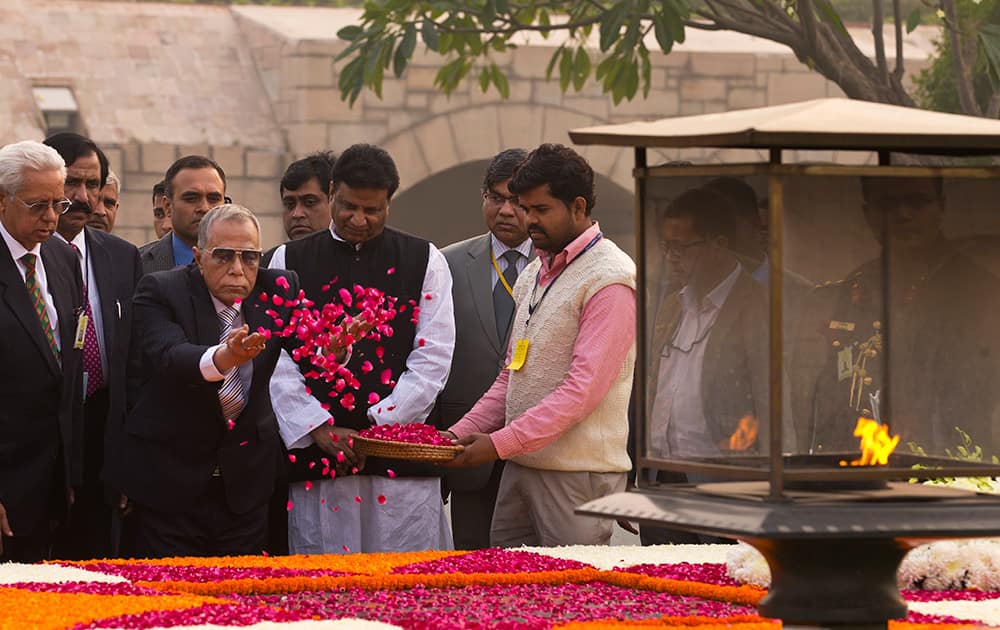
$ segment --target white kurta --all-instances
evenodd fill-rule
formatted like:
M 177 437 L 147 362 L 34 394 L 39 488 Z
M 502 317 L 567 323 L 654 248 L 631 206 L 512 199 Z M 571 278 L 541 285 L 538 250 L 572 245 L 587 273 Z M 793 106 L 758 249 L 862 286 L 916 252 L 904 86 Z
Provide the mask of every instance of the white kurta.
M 293 506 L 289 513 L 289 547 L 292 554 L 393 552 L 452 548 L 453 544 L 440 493 L 440 480 L 436 478 L 395 478 L 362 475 L 339 477 L 315 482 L 309 491 L 303 482 L 291 484 L 288 496 Z M 445 258 L 431 243 L 421 292 L 420 311 L 413 348 L 407 358 L 405 371 L 399 375 L 394 391 L 368 412 L 369 418 L 377 424 L 424 422 L 448 377 L 455 339 L 451 276 Z M 270 385 L 270 391 L 282 438 L 288 448 L 301 448 L 314 443 L 308 432 L 326 421 L 331 416 L 312 395 L 306 394 L 304 377 L 289 355 L 282 351 Z M 285 248 L 282 244 L 275 252 L 269 268 L 285 269 Z M 336 234 L 331 223 L 331 233 L 336 240 L 343 240 Z

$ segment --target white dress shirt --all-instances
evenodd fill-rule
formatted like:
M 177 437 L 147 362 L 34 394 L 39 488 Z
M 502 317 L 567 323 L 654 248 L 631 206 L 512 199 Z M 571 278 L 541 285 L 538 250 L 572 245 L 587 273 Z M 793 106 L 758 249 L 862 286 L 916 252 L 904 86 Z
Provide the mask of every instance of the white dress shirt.
M 698 303 L 689 285 L 680 290 L 682 309 L 681 318 L 673 338 L 663 349 L 653 407 L 650 435 L 652 453 L 659 456 L 707 456 L 718 455 L 720 451 L 713 441 L 705 418 L 702 397 L 702 385 L 705 350 L 714 325 L 721 309 L 742 271 L 738 262 L 734 270 Z
M 342 553 L 450 549 L 453 545 L 440 494 L 439 478 L 391 478 L 371 475 L 345 475 L 316 482 L 310 491 L 301 483 L 292 483 L 288 494 L 293 506 L 289 514 L 289 541 L 291 553 Z M 445 258 L 433 244 L 429 244 L 429 254 L 419 302 L 420 311 L 413 347 L 391 394 L 369 409 L 368 416 L 376 424 L 424 422 L 449 374 L 455 339 L 452 278 Z M 310 431 L 326 422 L 330 416 L 317 399 L 307 393 L 303 375 L 289 355 L 282 351 L 269 387 L 282 438 L 288 448 L 301 448 L 313 443 Z M 285 269 L 285 246 L 281 244 L 274 253 L 269 268 Z M 335 240 L 343 241 L 331 223 L 330 232 Z
M 25 277 L 27 268 L 20 259 L 27 253 L 32 253 L 36 256 L 35 269 L 36 283 L 44 299 L 46 312 L 51 325 L 56 346 L 61 349 L 61 341 L 59 331 L 58 315 L 55 307 L 54 298 L 48 289 L 47 277 L 43 260 L 40 254 L 41 243 L 36 245 L 29 251 L 14 238 L 0 220 L 0 232 L 8 248 L 23 281 Z
M 105 339 L 103 332 L 103 315 L 101 306 L 99 289 L 94 272 L 91 258 L 88 254 L 88 250 L 85 233 L 87 229 L 83 229 L 71 241 L 67 241 L 61 234 L 56 232 L 55 236 L 77 248 L 77 255 L 81 271 L 81 276 L 84 280 L 87 290 L 88 302 L 90 306 L 98 344 L 102 368 L 102 372 L 105 376 L 105 382 L 108 382 L 108 363 Z

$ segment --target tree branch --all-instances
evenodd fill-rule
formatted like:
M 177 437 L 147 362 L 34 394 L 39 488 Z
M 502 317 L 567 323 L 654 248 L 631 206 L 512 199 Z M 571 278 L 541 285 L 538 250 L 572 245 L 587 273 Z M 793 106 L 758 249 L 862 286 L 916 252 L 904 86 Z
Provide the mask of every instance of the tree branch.
M 958 21 L 955 0 L 941 0 L 941 6 L 945 14 L 945 28 L 948 34 L 952 51 L 953 68 L 955 75 L 955 79 L 960 105 L 965 115 L 982 116 L 982 112 L 976 100 L 971 77 L 967 68 L 964 52 L 959 32 L 960 25 Z
M 885 51 L 884 34 L 883 30 L 884 22 L 882 0 L 872 0 L 873 13 L 872 30 L 874 41 L 876 64 L 880 75 L 887 85 L 889 82 L 888 70 Z
M 815 14 L 813 9 L 812 0 L 798 0 L 798 10 L 799 20 L 802 27 L 802 37 L 804 47 L 810 60 L 814 58 L 816 53 L 817 26 Z
M 903 29 L 900 0 L 892 0 L 893 14 L 895 37 L 895 64 L 893 74 L 896 81 L 901 81 L 904 73 L 903 36 Z

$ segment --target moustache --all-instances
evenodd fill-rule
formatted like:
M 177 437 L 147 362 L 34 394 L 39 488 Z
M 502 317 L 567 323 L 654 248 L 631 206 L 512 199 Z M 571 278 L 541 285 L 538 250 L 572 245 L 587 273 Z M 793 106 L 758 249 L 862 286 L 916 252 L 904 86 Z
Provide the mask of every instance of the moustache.
M 73 201 L 70 206 L 67 210 L 67 212 L 81 212 L 87 214 L 92 214 L 92 210 L 89 203 L 85 202 Z

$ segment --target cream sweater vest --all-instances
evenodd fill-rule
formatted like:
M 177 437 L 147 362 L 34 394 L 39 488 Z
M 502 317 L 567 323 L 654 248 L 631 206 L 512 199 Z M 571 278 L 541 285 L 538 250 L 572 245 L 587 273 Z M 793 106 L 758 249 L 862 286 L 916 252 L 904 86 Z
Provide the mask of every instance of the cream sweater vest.
M 506 420 L 508 424 L 535 405 L 562 383 L 569 371 L 583 307 L 598 291 L 612 284 L 623 284 L 635 289 L 635 266 L 632 260 L 609 239 L 603 237 L 597 244 L 574 260 L 555 281 L 548 293 L 535 310 L 527 330 L 528 306 L 541 263 L 538 258 L 525 268 L 513 290 L 517 306 L 511 336 L 511 342 L 526 338 L 530 343 L 526 361 L 519 371 L 511 371 L 506 400 Z M 511 458 L 517 463 L 531 468 L 563 471 L 626 472 L 632 467 L 627 451 L 628 422 L 627 413 L 632 385 L 636 346 L 633 342 L 624 363 L 606 368 L 617 370 L 618 375 L 607 395 L 592 413 L 570 428 L 555 441 L 540 450 Z M 534 300 L 540 299 L 543 291 L 539 286 Z

